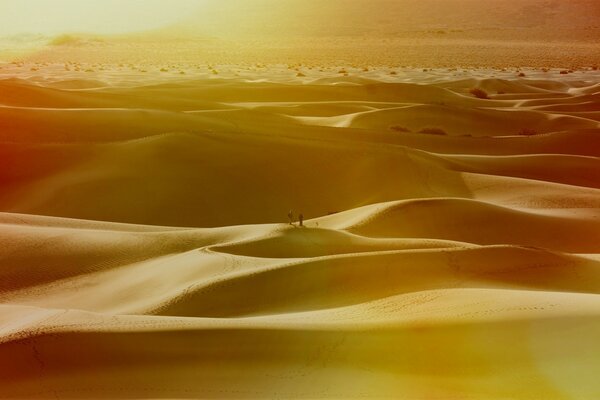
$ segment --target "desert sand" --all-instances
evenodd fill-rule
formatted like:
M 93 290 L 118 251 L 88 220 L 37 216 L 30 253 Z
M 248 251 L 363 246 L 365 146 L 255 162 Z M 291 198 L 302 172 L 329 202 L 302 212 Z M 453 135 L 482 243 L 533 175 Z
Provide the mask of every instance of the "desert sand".
M 2 64 L 0 77 L 0 398 L 181 398 L 595 399 L 600 391 L 600 72 L 588 69 L 561 74 L 559 69 L 495 70 L 323 67 L 212 65 L 141 66 L 37 64 L 33 61 Z M 287 224 L 288 210 L 305 216 L 304 227 Z M 472 95 L 473 87 L 486 91 L 487 99 Z

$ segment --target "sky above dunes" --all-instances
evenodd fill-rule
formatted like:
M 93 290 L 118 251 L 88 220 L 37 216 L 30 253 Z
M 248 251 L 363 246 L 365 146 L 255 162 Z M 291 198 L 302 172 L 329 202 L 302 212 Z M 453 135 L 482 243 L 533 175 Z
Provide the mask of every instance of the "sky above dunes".
M 25 33 L 51 34 L 77 32 L 96 33 L 125 33 L 152 29 L 175 23 L 184 17 L 201 9 L 208 2 L 204 0 L 54 0 L 0 0 L 0 35 L 9 35 Z
M 326 0 L 211 0 L 203 10 L 182 22 L 186 26 L 211 35 L 236 37 L 255 36 L 392 36 L 398 33 L 413 30 L 442 29 L 486 29 L 535 28 L 550 31 L 560 28 L 587 28 L 600 27 L 600 2 L 596 0 L 571 0 L 567 2 L 559 0 Z
M 410 30 L 445 29 L 476 29 L 537 28 L 551 32 L 559 28 L 600 29 L 600 3 L 596 0 L 571 0 L 567 2 L 558 0 L 303 0 L 0 0 L 0 36 L 30 33 L 49 35 L 67 33 L 115 34 L 150 31 L 159 29 L 159 33 L 177 32 L 181 35 L 241 38 L 257 37 L 318 36 L 391 36 Z

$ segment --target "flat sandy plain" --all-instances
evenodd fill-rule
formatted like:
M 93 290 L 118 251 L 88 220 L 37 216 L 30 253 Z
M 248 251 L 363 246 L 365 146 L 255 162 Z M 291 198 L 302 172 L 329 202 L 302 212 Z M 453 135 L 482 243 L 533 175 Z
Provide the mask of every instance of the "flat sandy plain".
M 489 399 L 600 399 L 600 72 L 587 69 L 561 75 L 558 70 L 491 70 L 374 68 L 183 65 L 155 66 L 14 63 L 0 67 L 0 398 L 306 398 Z M 289 209 L 305 214 L 305 227 L 286 224 Z M 490 97 L 482 100 L 469 92 L 477 87 Z

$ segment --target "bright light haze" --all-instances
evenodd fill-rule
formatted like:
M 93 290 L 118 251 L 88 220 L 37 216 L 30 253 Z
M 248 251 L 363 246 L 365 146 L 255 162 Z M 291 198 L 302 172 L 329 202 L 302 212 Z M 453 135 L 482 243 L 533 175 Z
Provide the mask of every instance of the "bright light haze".
M 53 34 L 74 32 L 89 33 L 123 33 L 139 31 L 156 28 L 177 22 L 190 14 L 202 9 L 206 0 L 0 0 L 0 35 L 9 35 L 25 33 Z

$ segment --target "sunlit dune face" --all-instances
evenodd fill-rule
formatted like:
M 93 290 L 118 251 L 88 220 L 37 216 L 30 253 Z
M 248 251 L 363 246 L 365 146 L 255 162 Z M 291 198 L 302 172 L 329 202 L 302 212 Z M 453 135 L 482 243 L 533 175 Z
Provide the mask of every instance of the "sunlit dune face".
M 70 32 L 113 33 L 124 33 L 151 29 L 174 23 L 189 15 L 202 9 L 205 5 L 205 0 L 69 0 L 0 0 L 0 35 L 9 35 L 23 33 L 53 34 Z

